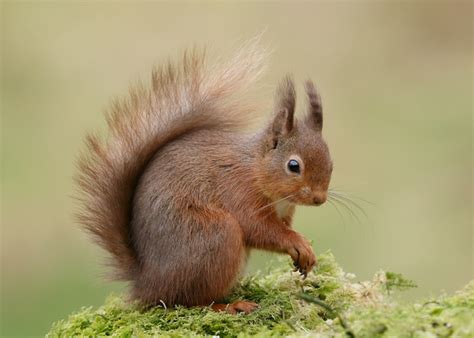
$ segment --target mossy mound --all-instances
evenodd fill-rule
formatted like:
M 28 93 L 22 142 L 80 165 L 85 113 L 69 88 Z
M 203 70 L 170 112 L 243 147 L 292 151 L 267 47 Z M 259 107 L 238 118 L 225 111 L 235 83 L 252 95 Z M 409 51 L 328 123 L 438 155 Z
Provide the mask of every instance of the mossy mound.
M 110 335 L 127 337 L 132 336 L 153 336 L 168 337 L 201 336 L 242 337 L 257 335 L 261 337 L 280 336 L 342 337 L 346 336 L 365 337 L 385 336 L 390 337 L 474 337 L 474 280 L 454 296 L 442 296 L 425 302 L 413 304 L 400 304 L 391 296 L 394 290 L 414 287 L 413 283 L 394 273 L 378 272 L 371 281 L 355 282 L 352 274 L 345 273 L 337 264 L 331 252 L 319 256 L 319 267 L 303 281 L 298 274 L 289 272 L 289 266 L 285 264 L 267 274 L 259 274 L 245 278 L 234 291 L 228 300 L 245 299 L 259 303 L 261 308 L 249 315 L 231 315 L 224 313 L 216 313 L 207 308 L 190 308 L 178 307 L 170 309 L 158 307 L 145 311 L 136 306 L 125 303 L 120 296 L 113 295 L 98 309 L 86 308 L 54 324 L 47 336 L 101 336 Z

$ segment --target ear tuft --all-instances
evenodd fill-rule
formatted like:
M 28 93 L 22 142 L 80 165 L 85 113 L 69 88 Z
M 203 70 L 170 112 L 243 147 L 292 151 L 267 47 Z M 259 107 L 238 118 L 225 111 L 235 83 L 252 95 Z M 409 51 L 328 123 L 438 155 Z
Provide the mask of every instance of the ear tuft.
M 277 90 L 275 99 L 276 103 L 275 110 L 275 115 L 273 123 L 272 130 L 275 136 L 282 136 L 290 133 L 294 126 L 294 117 L 296 98 L 296 93 L 294 85 L 292 78 L 288 75 L 281 82 Z
M 323 126 L 323 118 L 322 105 L 320 96 L 311 80 L 306 80 L 305 86 L 306 92 L 308 96 L 308 113 L 306 121 L 311 127 L 318 131 L 321 131 Z

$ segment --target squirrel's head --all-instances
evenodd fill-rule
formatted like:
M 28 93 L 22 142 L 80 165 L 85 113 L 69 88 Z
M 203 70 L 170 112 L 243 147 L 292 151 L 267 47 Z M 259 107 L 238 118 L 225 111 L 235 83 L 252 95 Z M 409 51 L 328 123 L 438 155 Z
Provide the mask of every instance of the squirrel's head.
M 326 201 L 333 166 L 328 147 L 322 136 L 323 117 L 320 97 L 311 81 L 307 81 L 305 85 L 308 98 L 308 106 L 305 118 L 297 121 L 294 116 L 296 96 L 294 84 L 288 76 L 281 84 L 277 92 L 275 112 L 273 119 L 265 132 L 261 165 L 259 171 L 261 175 L 262 185 L 265 194 L 273 200 L 283 199 L 296 204 L 315 205 L 320 205 Z

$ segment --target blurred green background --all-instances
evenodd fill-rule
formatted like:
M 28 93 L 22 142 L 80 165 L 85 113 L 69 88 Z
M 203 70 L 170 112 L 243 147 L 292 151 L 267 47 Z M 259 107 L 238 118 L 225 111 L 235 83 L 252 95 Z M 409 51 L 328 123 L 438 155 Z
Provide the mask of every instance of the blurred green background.
M 471 2 L 355 2 L 196 3 L 32 2 L 1 1 L 2 192 L 1 275 L 2 335 L 40 335 L 45 333 L 53 322 L 82 306 L 99 305 L 110 291 L 123 289 L 123 284 L 104 282 L 101 262 L 103 255 L 75 225 L 71 216 L 74 206 L 72 199 L 74 163 L 86 131 L 104 126 L 102 114 L 112 97 L 124 94 L 130 83 L 140 78 L 147 79 L 152 66 L 192 45 L 209 45 L 211 54 L 231 50 L 235 43 L 265 30 L 263 41 L 274 49 L 268 72 L 255 92 L 264 101 L 271 101 L 273 86 L 286 73 L 291 71 L 299 82 L 311 76 L 321 89 L 325 108 L 325 132 L 335 163 L 333 186 L 370 201 L 373 205 L 358 200 L 368 215 L 367 219 L 358 210 L 359 222 L 345 211 L 342 218 L 328 203 L 320 208 L 298 208 L 295 227 L 313 240 L 317 252 L 331 249 L 345 269 L 364 279 L 380 268 L 400 272 L 419 283 L 419 287 L 407 297 L 421 297 L 457 289 L 473 278 L 472 169 L 472 88 L 473 70 Z M 263 266 L 270 255 L 254 253 L 248 272 Z

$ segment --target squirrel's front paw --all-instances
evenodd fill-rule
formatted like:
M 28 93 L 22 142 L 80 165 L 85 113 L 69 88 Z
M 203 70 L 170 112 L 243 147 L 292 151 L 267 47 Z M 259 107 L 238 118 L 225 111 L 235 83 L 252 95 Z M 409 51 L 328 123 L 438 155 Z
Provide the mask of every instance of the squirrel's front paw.
M 316 258 L 310 243 L 306 239 L 299 235 L 298 236 L 292 247 L 288 250 L 288 254 L 292 257 L 296 270 L 294 271 L 299 271 L 304 278 L 306 278 L 307 274 L 311 271 L 315 264 L 317 263 Z

